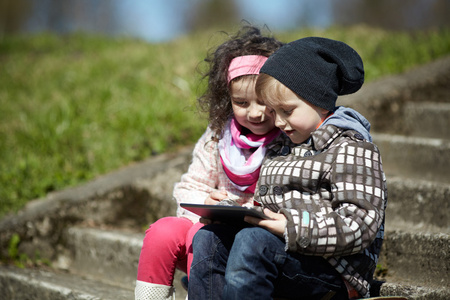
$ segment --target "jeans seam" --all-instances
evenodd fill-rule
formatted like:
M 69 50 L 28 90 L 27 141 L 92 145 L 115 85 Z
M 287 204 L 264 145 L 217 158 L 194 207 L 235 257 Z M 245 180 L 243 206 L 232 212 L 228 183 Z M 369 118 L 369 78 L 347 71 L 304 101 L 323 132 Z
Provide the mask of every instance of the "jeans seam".
M 214 245 L 214 251 L 212 251 L 213 255 L 211 256 L 210 257 L 210 261 L 212 262 L 215 254 L 218 253 L 217 248 L 218 250 L 218 246 L 221 242 L 220 239 L 217 239 Z M 212 268 L 212 264 L 211 262 L 209 265 L 209 270 L 208 279 L 210 283 L 212 282 L 212 275 L 213 273 Z M 209 299 L 214 300 L 213 298 L 213 294 L 212 285 L 213 284 L 208 284 L 209 289 L 208 293 L 209 297 Z

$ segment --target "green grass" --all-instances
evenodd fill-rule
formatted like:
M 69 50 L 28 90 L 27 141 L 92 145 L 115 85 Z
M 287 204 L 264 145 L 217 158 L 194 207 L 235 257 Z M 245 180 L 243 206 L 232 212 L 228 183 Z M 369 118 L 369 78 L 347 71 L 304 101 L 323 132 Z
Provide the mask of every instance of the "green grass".
M 196 111 L 195 102 L 202 89 L 196 69 L 207 50 L 223 41 L 222 35 L 213 35 L 213 30 L 197 33 L 166 43 L 152 44 L 130 39 L 116 39 L 78 34 L 66 36 L 44 34 L 32 36 L 7 36 L 0 39 L 0 216 L 19 209 L 30 200 L 45 196 L 48 192 L 79 184 L 105 173 L 158 153 L 176 150 L 181 146 L 195 143 L 207 125 L 205 118 L 201 118 Z M 450 29 L 421 32 L 390 32 L 362 27 L 321 29 L 276 33 L 277 37 L 286 42 L 309 35 L 323 36 L 341 40 L 350 44 L 361 54 L 365 64 L 367 82 L 388 74 L 400 73 L 414 66 L 425 63 L 450 53 Z

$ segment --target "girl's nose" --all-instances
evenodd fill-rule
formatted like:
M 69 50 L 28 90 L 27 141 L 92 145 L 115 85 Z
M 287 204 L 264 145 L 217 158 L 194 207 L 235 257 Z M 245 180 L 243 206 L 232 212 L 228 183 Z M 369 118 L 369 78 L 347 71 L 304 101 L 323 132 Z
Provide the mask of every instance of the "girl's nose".
M 265 106 L 254 103 L 252 103 L 248 108 L 247 115 L 249 120 L 256 120 L 260 121 L 263 118 L 265 110 Z

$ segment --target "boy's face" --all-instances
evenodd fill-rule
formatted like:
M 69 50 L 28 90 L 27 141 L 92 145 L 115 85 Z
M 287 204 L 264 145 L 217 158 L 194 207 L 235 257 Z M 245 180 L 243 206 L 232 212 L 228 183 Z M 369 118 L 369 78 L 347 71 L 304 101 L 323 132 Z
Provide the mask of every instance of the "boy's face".
M 275 128 L 274 120 L 264 103 L 257 98 L 255 90 L 255 80 L 251 78 L 241 78 L 243 79 L 231 83 L 231 92 L 230 90 L 233 111 L 235 118 L 240 125 L 248 129 L 253 133 L 259 135 L 263 135 Z
M 306 141 L 314 130 L 321 124 L 328 114 L 328 111 L 322 108 L 313 105 L 299 97 L 288 88 L 284 88 L 280 95 L 280 99 L 269 99 L 265 102 L 271 111 L 275 119 L 275 126 L 279 127 L 293 142 L 298 144 Z

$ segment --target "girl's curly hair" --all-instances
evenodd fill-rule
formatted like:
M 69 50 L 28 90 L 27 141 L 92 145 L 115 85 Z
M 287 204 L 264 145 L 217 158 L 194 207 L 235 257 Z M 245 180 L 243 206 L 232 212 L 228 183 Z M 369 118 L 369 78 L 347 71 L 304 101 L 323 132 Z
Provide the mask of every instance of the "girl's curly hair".
M 230 89 L 227 81 L 228 69 L 231 60 L 238 56 L 251 55 L 260 55 L 268 57 L 284 44 L 271 36 L 263 36 L 260 29 L 254 26 L 246 25 L 241 28 L 237 33 L 208 54 L 204 61 L 209 64 L 209 70 L 203 75 L 203 79 L 208 79 L 207 89 L 205 93 L 198 98 L 199 109 L 203 112 L 207 112 L 209 116 L 209 121 L 210 127 L 215 134 L 215 139 L 221 139 L 222 130 L 225 126 L 227 121 L 233 114 L 231 102 Z

